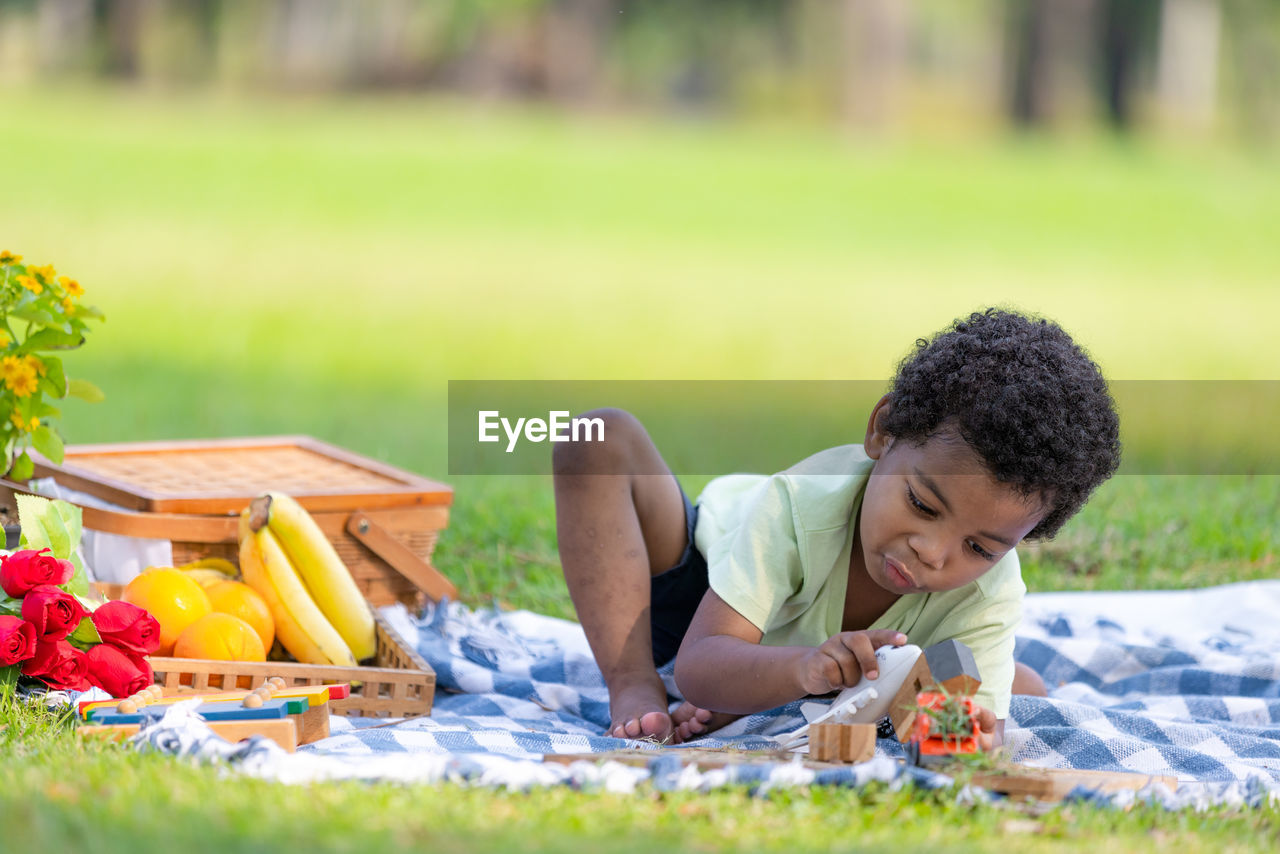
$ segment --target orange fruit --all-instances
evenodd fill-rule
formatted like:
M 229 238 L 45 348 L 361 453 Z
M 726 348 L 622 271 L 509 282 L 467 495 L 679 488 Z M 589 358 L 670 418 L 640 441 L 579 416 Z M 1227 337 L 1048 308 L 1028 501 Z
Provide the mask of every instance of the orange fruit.
M 126 585 L 122 599 L 148 611 L 160 624 L 160 646 L 155 655 L 171 656 L 177 637 L 193 622 L 211 612 L 212 607 L 204 588 L 183 573 L 171 567 L 152 567 L 135 577 Z
M 204 588 L 214 611 L 229 614 L 240 618 L 253 627 L 261 639 L 264 649 L 271 649 L 275 634 L 273 617 L 265 601 L 258 592 L 245 583 L 232 580 L 222 580 L 208 585 Z
M 178 658 L 194 658 L 239 661 L 265 661 L 265 650 L 256 630 L 242 619 L 226 613 L 212 612 L 191 623 L 179 636 L 174 646 L 173 655 Z

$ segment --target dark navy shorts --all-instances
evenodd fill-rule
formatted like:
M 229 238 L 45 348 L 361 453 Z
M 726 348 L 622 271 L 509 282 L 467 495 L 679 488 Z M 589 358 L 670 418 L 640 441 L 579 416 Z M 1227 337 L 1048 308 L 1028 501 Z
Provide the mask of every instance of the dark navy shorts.
M 693 543 L 698 510 L 681 488 L 685 506 L 687 545 L 678 562 L 671 568 L 651 579 L 651 633 L 654 665 L 660 667 L 674 658 L 696 611 L 709 586 L 707 564 L 705 559 Z

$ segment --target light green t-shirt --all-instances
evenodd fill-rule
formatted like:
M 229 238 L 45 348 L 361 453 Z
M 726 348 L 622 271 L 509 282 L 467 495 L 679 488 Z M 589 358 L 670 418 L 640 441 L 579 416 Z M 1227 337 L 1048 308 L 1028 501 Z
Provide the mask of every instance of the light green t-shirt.
M 846 445 L 821 452 L 774 476 L 733 474 L 712 480 L 700 496 L 694 543 L 707 560 L 710 587 L 729 605 L 763 632 L 762 644 L 817 646 L 841 631 L 855 521 L 873 463 L 860 445 Z M 1015 551 L 1011 550 L 979 579 L 953 591 L 903 594 L 870 628 L 903 631 L 910 642 L 923 648 L 948 639 L 959 640 L 971 648 L 983 682 L 975 700 L 1002 718 L 1007 717 L 1014 669 L 1014 636 L 1026 590 Z

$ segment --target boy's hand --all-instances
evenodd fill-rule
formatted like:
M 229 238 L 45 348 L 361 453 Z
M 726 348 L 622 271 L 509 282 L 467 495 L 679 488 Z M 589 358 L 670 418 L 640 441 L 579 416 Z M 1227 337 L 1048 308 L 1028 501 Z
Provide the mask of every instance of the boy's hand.
M 871 679 L 878 678 L 877 661 L 874 650 L 885 645 L 902 646 L 907 642 L 906 634 L 893 630 L 864 630 L 838 633 L 813 650 L 802 660 L 800 679 L 805 694 L 819 695 L 856 685 L 865 676 Z
M 1001 745 L 1002 738 L 997 738 L 997 719 L 993 711 L 976 704 L 974 705 L 977 715 L 978 731 L 976 735 L 979 749 L 985 752 Z

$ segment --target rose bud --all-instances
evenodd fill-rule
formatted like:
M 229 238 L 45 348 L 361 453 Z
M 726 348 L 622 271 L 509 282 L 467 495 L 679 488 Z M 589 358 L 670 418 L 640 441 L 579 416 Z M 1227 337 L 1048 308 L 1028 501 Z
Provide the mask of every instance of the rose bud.
M 86 654 L 87 664 L 87 678 L 89 683 L 102 689 L 115 698 L 129 697 L 153 683 L 154 675 L 151 667 L 145 658 L 135 658 L 109 644 L 103 643 L 91 647 Z
M 39 678 L 52 688 L 59 690 L 87 690 L 89 684 L 86 678 L 87 668 L 86 654 L 64 640 L 37 642 L 34 656 L 22 665 L 21 671 L 23 675 Z
M 158 621 L 147 611 L 133 604 L 119 600 L 114 600 L 101 605 L 89 615 L 102 640 L 132 655 L 143 656 L 156 652 L 160 645 L 160 627 Z
M 8 666 L 26 660 L 35 653 L 37 636 L 33 625 L 19 617 L 0 614 L 0 666 Z
M 75 630 L 79 624 L 87 615 L 87 611 L 75 597 L 59 588 L 48 585 L 44 585 L 31 589 L 22 600 L 22 617 L 33 625 L 39 639 L 45 641 L 62 640 Z
M 21 550 L 0 558 L 0 586 L 10 597 L 21 598 L 31 589 L 40 585 L 62 585 L 72 578 L 75 568 L 71 562 L 53 557 L 48 547 L 37 551 L 29 549 Z

